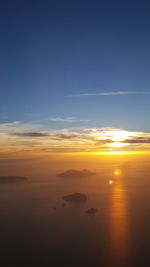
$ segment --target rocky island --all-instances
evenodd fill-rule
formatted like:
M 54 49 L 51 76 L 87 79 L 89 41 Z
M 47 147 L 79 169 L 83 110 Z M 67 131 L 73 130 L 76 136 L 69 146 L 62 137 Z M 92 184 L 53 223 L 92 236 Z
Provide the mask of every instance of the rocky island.
M 70 194 L 63 197 L 63 200 L 70 202 L 83 202 L 87 200 L 87 196 L 85 194 L 79 193 L 72 193 L 74 194 Z
M 85 169 L 81 170 L 77 170 L 72 169 L 68 170 L 64 172 L 57 175 L 58 177 L 71 178 L 75 178 L 80 177 L 78 178 L 93 176 L 91 175 L 95 175 L 95 173 Z
M 86 213 L 91 214 L 96 214 L 97 213 L 97 209 L 93 208 L 91 208 L 87 210 Z

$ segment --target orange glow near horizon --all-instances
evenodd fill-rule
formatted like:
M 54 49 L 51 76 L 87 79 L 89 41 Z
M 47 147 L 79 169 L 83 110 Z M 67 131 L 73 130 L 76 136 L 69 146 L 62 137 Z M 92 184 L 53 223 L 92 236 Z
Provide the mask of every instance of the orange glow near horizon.
M 22 124 L 15 122 L 14 123 L 1 125 L 2 129 L 4 128 L 5 132 L 0 132 L 0 145 L 1 149 L 0 153 L 2 156 L 22 153 L 29 154 L 53 155 L 56 154 L 89 154 L 116 155 L 144 153 L 150 150 L 150 145 L 149 140 L 150 136 L 150 132 L 136 132 L 119 129 L 108 128 L 82 129 L 78 131 L 67 129 L 54 130 L 35 132 L 31 131 L 31 128 L 27 125 Z M 28 126 L 29 128 L 25 128 Z
M 24 158 L 45 158 L 45 159 L 49 157 L 57 157 L 55 156 L 62 157 L 70 156 L 77 157 L 92 157 L 108 156 L 112 157 L 117 156 L 115 157 L 132 156 L 144 155 L 146 156 L 150 155 L 150 151 L 149 150 L 143 151 L 145 150 L 137 151 L 132 151 L 124 150 L 116 151 L 109 150 L 85 152 L 63 152 L 52 152 L 36 151 L 25 151 L 21 150 L 15 151 L 7 153 L 2 151 L 1 150 L 1 155 L 3 155 L 6 159 L 13 158 L 19 158 L 17 157 Z
M 102 152 L 95 152 L 95 154 L 104 155 L 124 155 L 133 154 L 137 154 L 146 153 L 143 151 L 104 151 Z

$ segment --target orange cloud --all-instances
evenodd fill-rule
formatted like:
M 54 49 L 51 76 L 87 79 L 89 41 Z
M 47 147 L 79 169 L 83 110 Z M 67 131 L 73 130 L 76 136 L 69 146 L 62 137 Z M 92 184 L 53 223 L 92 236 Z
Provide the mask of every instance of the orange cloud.
M 0 153 L 12 152 L 19 151 L 33 151 L 56 152 L 90 152 L 109 151 L 110 149 L 113 151 L 119 151 L 123 149 L 124 151 L 133 150 L 150 150 L 150 132 L 138 132 L 128 131 L 123 129 L 110 127 L 100 128 L 75 128 L 55 130 L 51 130 L 43 131 L 44 126 L 37 124 L 33 124 L 17 122 L 10 123 L 0 124 Z

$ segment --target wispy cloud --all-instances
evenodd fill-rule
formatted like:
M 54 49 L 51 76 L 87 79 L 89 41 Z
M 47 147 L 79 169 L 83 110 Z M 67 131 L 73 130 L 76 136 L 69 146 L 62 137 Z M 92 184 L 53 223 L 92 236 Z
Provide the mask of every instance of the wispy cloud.
M 150 142 L 150 135 L 149 133 L 149 137 L 142 137 L 132 138 L 128 140 L 123 141 L 124 143 L 131 144 L 149 144 Z
M 67 97 L 84 97 L 88 96 L 86 97 L 91 96 L 116 96 L 131 95 L 150 95 L 150 92 L 148 91 L 111 91 L 107 92 L 99 92 L 91 93 L 87 93 L 75 94 L 65 96 Z
M 69 123 L 78 122 L 87 122 L 90 120 L 77 119 L 73 117 L 68 117 L 64 118 L 58 117 L 51 117 L 53 118 L 48 118 L 49 121 L 58 122 L 65 122 Z
M 28 132 L 24 133 L 10 133 L 10 135 L 24 137 L 44 137 L 49 136 L 49 134 L 40 132 Z
M 13 133 L 17 132 L 18 133 L 34 131 L 41 130 L 42 126 L 41 124 L 33 123 L 26 123 L 19 121 L 11 121 L 13 122 L 1 123 L 0 124 L 0 133 Z

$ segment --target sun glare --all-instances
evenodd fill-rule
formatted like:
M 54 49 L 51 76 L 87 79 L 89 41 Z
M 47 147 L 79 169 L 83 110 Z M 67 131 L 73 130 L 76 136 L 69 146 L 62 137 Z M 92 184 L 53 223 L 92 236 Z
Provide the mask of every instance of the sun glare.
M 119 148 L 125 146 L 126 144 L 119 142 L 115 142 L 108 145 L 115 148 Z
M 119 175 L 119 172 L 117 171 L 114 172 L 115 175 Z
M 124 146 L 128 146 L 129 145 L 125 142 L 131 135 L 132 137 L 132 133 L 128 131 L 118 130 L 111 130 L 113 131 L 105 132 L 103 136 L 103 137 L 105 140 L 109 140 L 108 139 L 112 141 L 111 143 L 107 144 L 107 146 L 114 148 L 119 148 Z
M 112 141 L 116 142 L 120 142 L 125 140 L 126 139 L 130 136 L 131 136 L 131 133 L 127 131 L 123 131 L 121 130 L 119 131 L 110 131 L 110 133 Z

